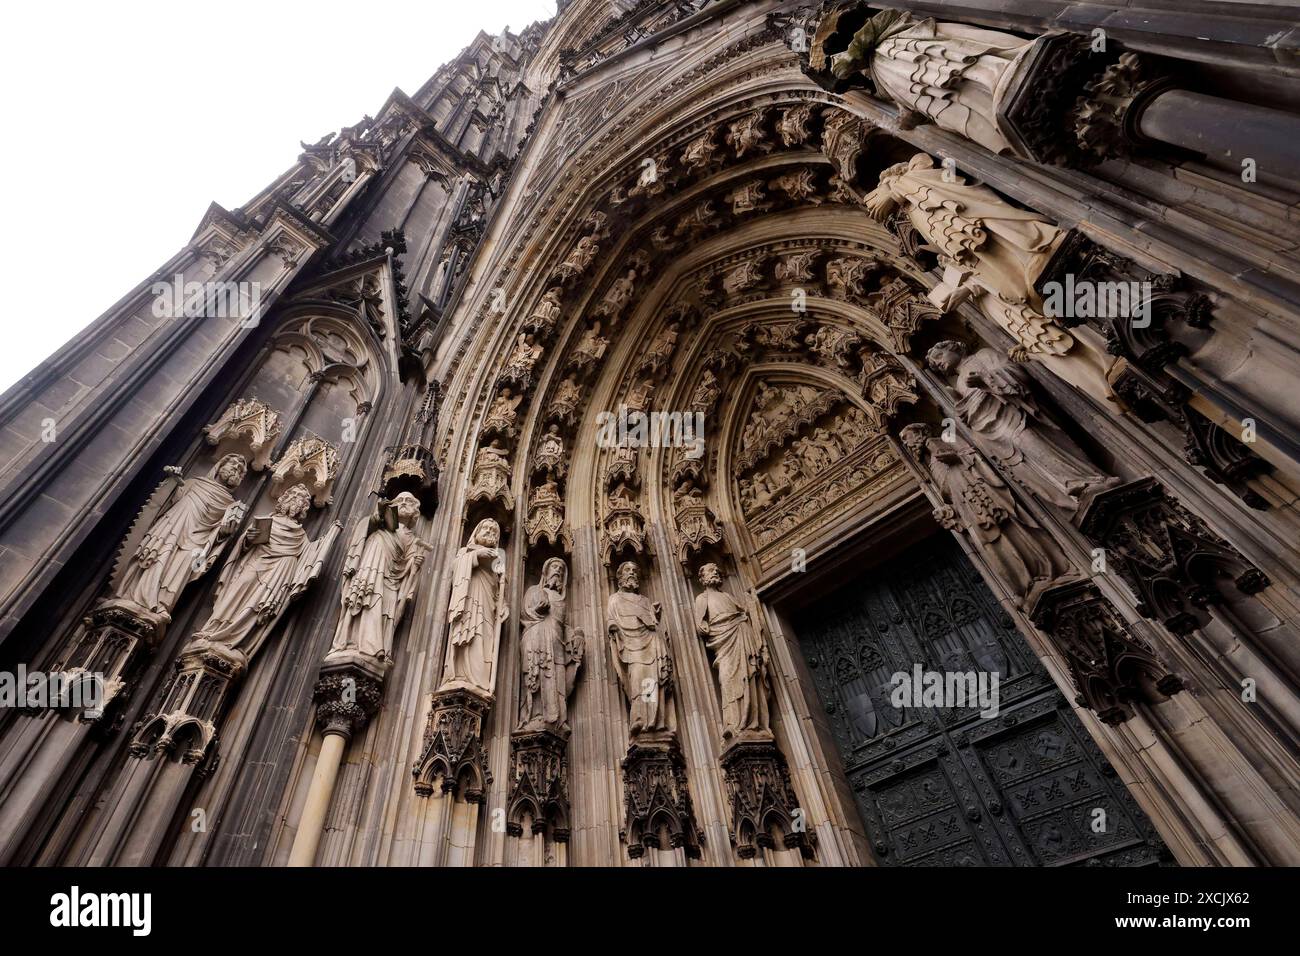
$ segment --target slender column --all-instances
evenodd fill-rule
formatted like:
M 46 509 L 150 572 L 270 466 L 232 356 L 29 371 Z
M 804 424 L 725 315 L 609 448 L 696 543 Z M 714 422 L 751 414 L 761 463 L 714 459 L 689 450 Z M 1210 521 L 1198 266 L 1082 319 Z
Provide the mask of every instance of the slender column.
M 1300 115 L 1179 89 L 1171 89 L 1150 99 L 1136 118 L 1136 128 L 1142 136 L 1202 153 L 1214 164 L 1239 171 L 1244 158 L 1254 159 L 1259 167 L 1294 176 L 1300 168 Z
M 287 865 L 293 867 L 310 866 L 314 863 L 327 811 L 331 801 L 339 769 L 348 740 L 343 733 L 335 731 L 325 734 L 305 805 Z
M 322 745 L 287 865 L 294 868 L 314 865 L 328 810 L 331 804 L 340 766 L 350 739 L 364 727 L 378 706 L 381 695 L 382 673 L 375 675 L 372 664 L 357 654 L 354 660 L 329 663 L 323 667 L 315 688 L 318 724 L 324 736 Z

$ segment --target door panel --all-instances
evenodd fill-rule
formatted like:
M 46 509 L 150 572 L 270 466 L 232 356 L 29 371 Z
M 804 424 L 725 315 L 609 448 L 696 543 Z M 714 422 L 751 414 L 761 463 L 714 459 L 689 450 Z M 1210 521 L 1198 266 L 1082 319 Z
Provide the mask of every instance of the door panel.
M 795 621 L 801 644 L 879 863 L 886 865 L 1150 865 L 1168 858 L 1162 843 L 1053 683 L 955 542 L 946 535 L 937 535 L 804 611 Z M 978 707 L 894 707 L 890 700 L 892 674 L 911 671 L 917 662 L 927 671 L 997 674 L 1000 698 L 997 716 L 981 717 Z

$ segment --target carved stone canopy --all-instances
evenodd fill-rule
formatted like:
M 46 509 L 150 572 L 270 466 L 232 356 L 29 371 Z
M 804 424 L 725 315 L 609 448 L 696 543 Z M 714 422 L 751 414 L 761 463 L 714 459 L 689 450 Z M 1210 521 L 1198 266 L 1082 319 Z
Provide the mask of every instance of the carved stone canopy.
M 281 422 L 279 414 L 264 402 L 254 398 L 243 398 L 236 401 L 226 408 L 216 421 L 204 427 L 203 431 L 207 444 L 216 446 L 215 453 L 217 457 L 232 453 L 242 453 L 249 461 L 253 471 L 263 471 L 269 464 L 276 440 L 281 432 Z
M 1090 580 L 1081 580 L 1048 590 L 1040 596 L 1030 611 L 1032 621 L 1049 636 L 1064 658 L 1078 693 L 1076 703 L 1092 710 L 1103 723 L 1120 724 L 1132 718 L 1134 704 L 1157 702 L 1182 690 L 1183 680 L 1170 672 L 1158 658 L 1152 645 L 1131 627 Z
M 1228 599 L 1227 586 L 1244 595 L 1254 595 L 1271 585 L 1268 577 L 1166 492 L 1156 479 L 1148 478 L 1104 490 L 1090 500 L 1076 519 L 1082 532 L 1105 549 L 1108 562 L 1139 599 L 1138 610 L 1145 616 L 1159 621 L 1176 634 L 1185 634 L 1201 626 L 1205 608 Z
M 282 491 L 300 483 L 305 484 L 312 493 L 315 507 L 324 507 L 330 503 L 333 483 L 337 476 L 341 457 L 338 449 L 333 444 L 315 436 L 306 436 L 293 441 L 272 468 L 272 496 L 278 496 Z

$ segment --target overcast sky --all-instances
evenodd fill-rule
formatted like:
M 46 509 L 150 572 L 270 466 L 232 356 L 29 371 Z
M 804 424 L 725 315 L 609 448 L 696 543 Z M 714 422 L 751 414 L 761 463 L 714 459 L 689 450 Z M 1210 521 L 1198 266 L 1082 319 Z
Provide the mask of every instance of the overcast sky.
M 64 0 L 7 4 L 0 62 L 7 220 L 0 230 L 7 334 L 0 352 L 0 390 L 6 389 L 176 253 L 189 239 L 211 200 L 233 209 L 247 201 L 296 159 L 300 146 L 377 111 L 395 86 L 411 95 L 443 63 L 456 55 L 481 28 L 492 34 L 553 16 L 556 0 L 370 0 L 366 3 L 307 0 Z

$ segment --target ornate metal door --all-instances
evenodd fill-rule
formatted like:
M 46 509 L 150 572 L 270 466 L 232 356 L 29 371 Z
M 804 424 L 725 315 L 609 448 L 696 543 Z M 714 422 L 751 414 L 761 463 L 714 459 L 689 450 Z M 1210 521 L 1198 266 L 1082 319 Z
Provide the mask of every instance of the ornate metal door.
M 883 865 L 1149 865 L 1168 858 L 1159 837 L 959 547 L 946 535 L 938 535 L 811 607 L 797 620 L 801 643 L 877 859 Z M 981 716 L 978 707 L 892 706 L 891 677 L 896 671 L 911 673 L 918 662 L 925 671 L 998 674 L 999 705 L 996 716 Z

